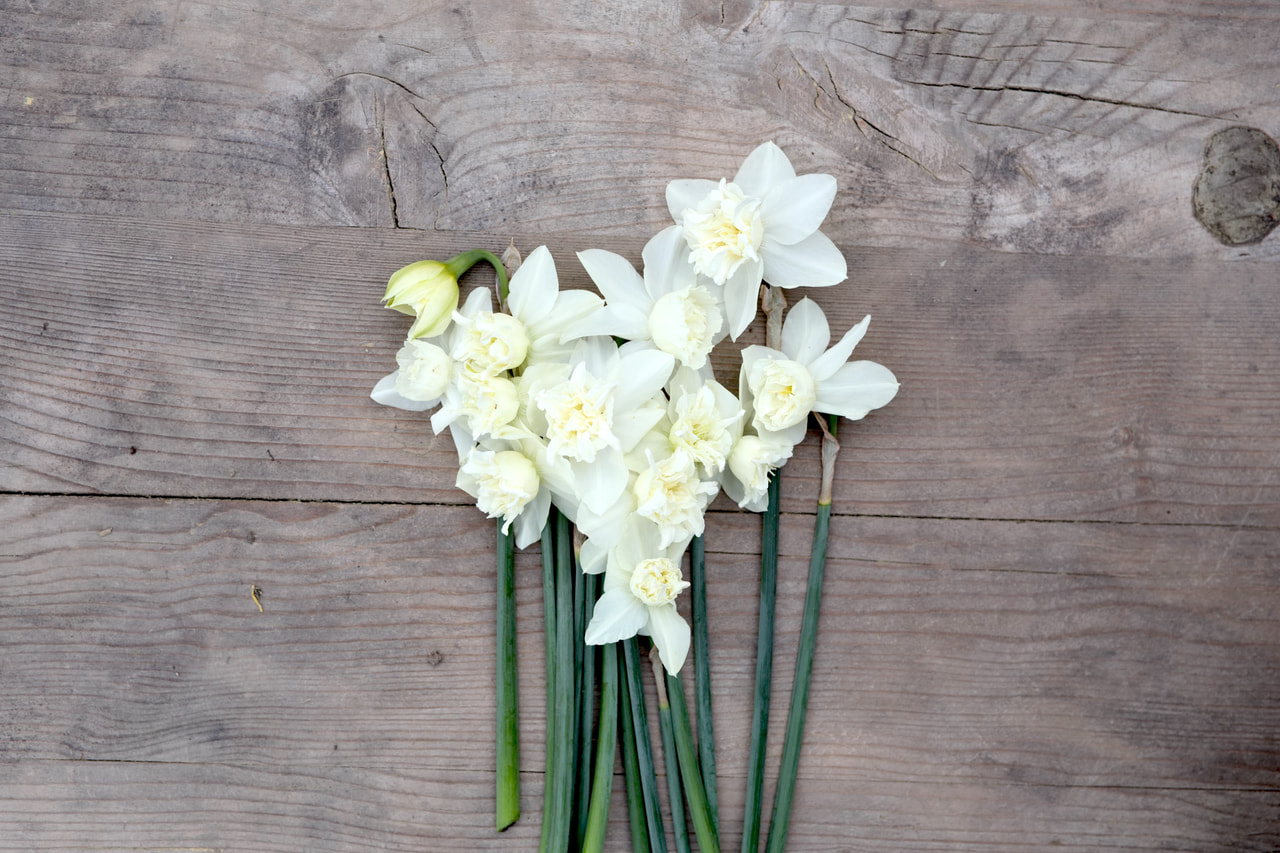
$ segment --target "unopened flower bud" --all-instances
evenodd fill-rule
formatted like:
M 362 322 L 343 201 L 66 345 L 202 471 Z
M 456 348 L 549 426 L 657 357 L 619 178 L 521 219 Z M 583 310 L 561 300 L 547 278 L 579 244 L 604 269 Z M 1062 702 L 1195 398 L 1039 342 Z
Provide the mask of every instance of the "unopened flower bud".
M 459 293 L 457 274 L 448 264 L 429 259 L 410 264 L 396 271 L 390 278 L 383 300 L 389 308 L 415 316 L 415 321 L 408 334 L 410 340 L 422 337 L 435 337 L 446 330 L 458 305 Z

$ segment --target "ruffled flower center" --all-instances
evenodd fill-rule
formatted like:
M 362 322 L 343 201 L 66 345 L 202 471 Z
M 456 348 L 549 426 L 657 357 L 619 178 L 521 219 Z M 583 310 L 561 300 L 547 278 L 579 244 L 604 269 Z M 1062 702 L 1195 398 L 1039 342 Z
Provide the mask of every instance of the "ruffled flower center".
M 630 588 L 633 594 L 646 605 L 660 606 L 673 603 L 681 591 L 690 586 L 688 582 L 683 581 L 681 571 L 676 563 L 666 558 L 654 558 L 641 561 L 633 571 L 630 582 Z
M 511 523 L 537 495 L 540 479 L 533 462 L 517 451 L 485 451 L 477 449 L 472 451 L 460 469 L 460 473 L 473 479 L 476 487 L 477 507 L 491 518 L 503 518 L 503 533 L 508 532 Z
M 583 462 L 593 462 L 598 452 L 606 447 L 619 447 L 619 442 L 612 430 L 613 414 L 613 385 L 593 378 L 580 363 L 569 378 L 536 394 L 535 405 L 544 412 L 547 419 L 548 452 L 568 459 Z
M 780 431 L 803 421 L 808 415 L 817 399 L 817 388 L 811 373 L 803 364 L 787 359 L 760 359 L 753 364 L 748 375 L 748 386 L 754 398 L 756 425 L 770 431 Z
M 761 200 L 746 196 L 736 184 L 721 179 L 718 187 L 710 192 L 695 206 L 682 211 L 681 220 L 684 235 L 690 249 L 689 259 L 698 272 L 723 285 L 746 260 L 755 261 L 759 259 L 758 251 L 763 240 L 764 225 L 760 212 Z
M 723 320 L 715 297 L 702 286 L 691 285 L 663 296 L 656 301 L 649 317 L 649 332 L 657 348 L 672 355 L 681 363 L 699 370 L 705 363 L 723 326 Z

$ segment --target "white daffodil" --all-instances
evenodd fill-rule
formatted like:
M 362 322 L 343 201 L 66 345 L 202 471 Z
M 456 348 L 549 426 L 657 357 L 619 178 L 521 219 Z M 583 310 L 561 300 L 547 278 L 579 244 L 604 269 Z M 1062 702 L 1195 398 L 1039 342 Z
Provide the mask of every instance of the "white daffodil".
M 764 511 L 767 505 L 769 477 L 792 456 L 793 444 L 776 438 L 764 438 L 746 433 L 736 442 L 727 461 L 727 466 L 721 477 L 721 483 L 725 492 L 738 506 L 754 512 Z
M 699 277 L 686 261 L 687 247 L 678 229 L 665 229 L 648 242 L 642 253 L 644 272 L 641 277 L 624 257 L 602 250 L 586 250 L 577 256 L 606 300 L 604 306 L 570 328 L 570 336 L 604 335 L 622 338 L 632 342 L 649 341 L 656 348 L 673 356 L 681 364 L 699 370 L 706 364 L 709 353 L 725 335 L 725 324 L 719 301 L 718 289 Z
M 761 280 L 780 288 L 831 286 L 847 278 L 847 262 L 833 242 L 818 230 L 836 194 L 835 177 L 821 173 L 797 176 L 788 158 L 772 141 L 760 145 L 747 157 L 732 181 L 676 180 L 668 184 L 666 195 L 667 205 L 688 248 L 688 259 L 697 272 L 724 286 L 724 298 L 730 334 L 735 340 L 754 318 Z
M 600 307 L 601 297 L 584 290 L 560 291 L 554 259 L 544 245 L 528 254 L 510 280 L 507 306 L 511 317 L 518 321 L 523 332 L 526 352 L 524 364 L 567 358 L 574 346 L 572 341 L 562 342 L 567 328 Z M 511 362 L 518 347 L 513 344 L 506 360 Z M 513 335 L 515 329 L 508 323 L 505 330 Z M 492 353 L 495 343 L 491 339 L 487 345 Z M 509 369 L 517 370 L 518 364 Z
M 437 435 L 460 422 L 465 424 L 467 433 L 474 438 L 490 437 L 514 439 L 526 436 L 529 432 L 516 422 L 520 408 L 517 385 L 507 375 L 491 375 L 466 368 L 455 369 L 439 410 L 431 418 L 432 427 Z
M 676 371 L 668 385 L 670 400 L 668 411 L 669 425 L 667 436 L 672 451 L 687 453 L 708 476 L 715 476 L 724 469 L 729 453 L 742 431 L 743 412 L 738 398 L 713 379 L 705 379 L 693 370 L 681 368 Z
M 565 458 L 572 468 L 580 500 L 595 513 L 603 513 L 616 502 L 626 488 L 629 476 L 624 457 L 665 414 L 665 403 L 660 393 L 675 364 L 670 354 L 627 344 L 620 348 L 607 338 L 592 337 L 579 341 L 568 364 L 550 364 L 526 374 L 520 388 L 530 402 L 525 413 L 531 431 L 547 438 L 547 453 Z
M 375 383 L 370 397 L 380 404 L 412 411 L 425 411 L 438 405 L 447 390 L 453 366 L 452 360 L 442 347 L 430 341 L 419 339 L 408 339 L 396 354 L 398 369 Z
M 563 497 L 572 493 L 571 474 L 565 465 L 557 465 L 542 453 L 544 447 L 536 438 L 526 438 L 519 441 L 486 441 L 468 450 L 460 461 L 456 485 L 476 499 L 477 507 L 491 518 L 502 518 L 504 534 L 514 526 L 516 546 L 523 548 L 539 539 L 553 501 L 558 505 L 564 504 Z
M 679 451 L 657 461 L 652 454 L 647 454 L 647 465 L 639 471 L 632 486 L 636 504 L 636 514 L 654 524 L 660 535 L 660 546 L 664 547 L 675 541 L 702 534 L 704 529 L 704 512 L 709 502 L 719 491 L 718 483 L 700 479 L 693 456 Z
M 869 315 L 845 334 L 842 339 L 829 349 L 830 335 L 828 324 L 822 309 L 807 297 L 792 307 L 783 323 L 781 351 L 762 346 L 750 346 L 743 351 L 739 390 L 745 412 L 758 436 L 767 441 L 781 441 L 794 445 L 803 439 L 808 415 L 812 411 L 833 414 L 856 420 L 891 401 L 900 387 L 891 371 L 877 363 L 869 361 L 848 361 L 853 349 L 865 334 L 870 322 Z
M 595 604 L 594 615 L 586 630 L 585 643 L 592 645 L 607 644 L 642 634 L 651 636 L 668 673 L 677 674 L 687 658 L 691 635 L 690 627 L 677 610 L 676 599 L 690 585 L 682 577 L 679 563 L 689 540 L 685 539 L 661 547 L 652 528 L 636 526 L 630 528 L 608 555 L 602 594 Z

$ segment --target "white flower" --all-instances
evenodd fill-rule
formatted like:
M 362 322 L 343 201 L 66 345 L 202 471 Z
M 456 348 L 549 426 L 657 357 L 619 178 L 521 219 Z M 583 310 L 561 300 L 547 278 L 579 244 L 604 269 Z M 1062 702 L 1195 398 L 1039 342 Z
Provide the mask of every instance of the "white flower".
M 667 205 L 688 248 L 688 259 L 697 271 L 723 286 L 730 334 L 735 340 L 755 315 L 758 292 L 762 279 L 779 288 L 831 286 L 847 278 L 847 265 L 840 250 L 818 230 L 834 198 L 837 183 L 831 175 L 817 174 L 797 176 L 787 156 L 771 141 L 758 147 L 747 157 L 732 181 L 676 180 L 667 185 Z
M 829 326 L 822 309 L 808 298 L 800 300 L 790 311 L 783 324 L 781 351 L 761 346 L 747 347 L 743 352 L 739 391 L 752 425 L 761 437 L 795 444 L 803 439 L 808 411 L 833 414 L 856 420 L 891 401 L 900 387 L 891 371 L 877 363 L 869 361 L 846 361 L 869 327 L 870 315 L 849 330 L 837 344 L 827 349 L 830 338 Z
M 624 257 L 601 250 L 586 250 L 578 255 L 585 269 L 606 299 L 605 306 L 571 327 L 568 336 L 609 335 L 635 342 L 650 341 L 658 350 L 670 354 L 681 364 L 700 370 L 706 364 L 709 353 L 725 335 L 725 325 L 717 290 L 700 281 L 685 259 L 687 249 L 677 229 L 665 229 L 648 242 L 643 251 L 644 275 L 639 275 Z
M 397 352 L 398 374 L 395 384 L 396 392 L 407 399 L 421 402 L 437 400 L 444 394 L 449 382 L 453 362 L 447 353 L 440 347 L 427 341 L 414 339 L 407 340 L 404 346 Z
M 564 342 L 566 329 L 583 317 L 597 310 L 601 303 L 600 297 L 585 290 L 560 291 L 554 260 L 544 245 L 530 252 L 510 279 L 507 305 L 511 316 L 521 324 L 527 341 L 525 364 L 548 360 L 566 359 L 573 349 L 573 342 Z
M 469 317 L 455 311 L 454 318 L 457 327 L 453 333 L 452 355 L 454 359 L 464 362 L 473 370 L 492 375 L 516 369 L 524 363 L 528 350 L 529 342 L 523 322 L 510 315 L 481 309 Z
M 371 398 L 380 404 L 411 411 L 426 411 L 438 405 L 447 390 L 453 367 L 452 361 L 446 351 L 434 343 L 420 339 L 408 339 L 396 354 L 398 369 L 379 380 L 371 391 Z
M 747 384 L 754 398 L 755 422 L 758 427 L 773 432 L 777 432 L 804 421 L 812 410 L 817 398 L 816 383 L 806 367 L 798 362 L 783 358 L 760 358 L 753 362 L 747 374 Z
M 539 495 L 540 479 L 534 462 L 518 451 L 512 450 L 493 451 L 477 448 L 470 452 L 465 462 L 460 466 L 456 485 L 476 498 L 478 508 L 492 518 L 503 518 L 503 533 L 508 532 L 513 521 Z
M 638 473 L 632 488 L 636 503 L 636 513 L 656 525 L 660 536 L 659 547 L 664 547 L 682 538 L 686 539 L 704 533 L 704 509 L 719 490 L 717 483 L 700 480 L 693 458 L 686 453 L 676 452 L 657 462 L 651 453 L 647 457 L 648 465 Z
M 609 553 L 602 594 L 595 604 L 594 615 L 586 630 L 585 643 L 593 645 L 608 644 L 640 634 L 651 635 L 664 666 L 669 673 L 677 675 L 687 657 L 691 634 L 689 625 L 677 611 L 676 599 L 689 584 L 684 581 L 679 566 L 681 556 L 688 543 L 687 539 L 663 547 L 659 545 L 653 532 L 642 527 L 632 528 Z
M 468 369 L 454 370 L 453 380 L 446 392 L 441 408 L 431 419 L 432 428 L 438 434 L 459 420 L 463 421 L 470 436 L 477 438 L 488 436 L 503 438 L 521 437 L 527 432 L 514 424 L 519 410 L 519 398 L 516 385 L 508 377 L 475 372 Z
M 591 337 L 578 342 L 569 365 L 550 364 L 527 371 L 520 386 L 530 402 L 525 412 L 530 430 L 547 438 L 547 453 L 566 459 L 572 468 L 580 501 L 596 513 L 603 513 L 614 505 L 627 486 L 629 476 L 624 457 L 664 415 L 666 405 L 660 393 L 674 365 L 671 355 L 627 344 L 620 348 L 607 338 Z
M 743 413 L 738 398 L 713 379 L 704 379 L 692 370 L 682 368 L 677 370 L 669 385 L 670 398 L 668 440 L 673 451 L 686 453 L 708 474 L 714 476 L 723 470 L 729 453 L 740 434 Z
M 791 457 L 793 449 L 792 443 L 747 434 L 740 437 L 728 458 L 726 475 L 721 479 L 725 492 L 739 506 L 755 512 L 763 511 L 767 504 L 767 493 L 770 475 Z
M 541 391 L 533 398 L 533 402 L 547 417 L 548 451 L 576 462 L 594 462 L 598 452 L 608 448 L 620 449 L 620 444 L 612 429 L 614 405 L 614 385 L 589 373 L 584 363 L 578 363 L 567 379 Z

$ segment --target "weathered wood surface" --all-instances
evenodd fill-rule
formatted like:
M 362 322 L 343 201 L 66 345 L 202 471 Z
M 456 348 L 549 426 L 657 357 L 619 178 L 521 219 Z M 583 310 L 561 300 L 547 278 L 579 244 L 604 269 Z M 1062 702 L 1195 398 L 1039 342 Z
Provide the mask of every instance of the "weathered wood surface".
M 335 850 L 392 845 L 526 849 L 537 821 L 523 821 L 507 845 L 486 834 L 491 735 L 480 721 L 492 716 L 492 633 L 489 524 L 468 508 L 279 502 L 81 498 L 12 498 L 2 506 L 3 644 L 24 654 L 5 659 L 0 699 L 7 712 L 0 849 L 20 850 L 77 837 L 186 847 Z M 1276 804 L 1275 732 L 1280 728 L 1280 632 L 1275 603 L 1275 538 L 1271 532 L 1169 525 L 1055 524 L 871 518 L 836 520 L 796 834 L 796 849 L 831 849 L 832 843 L 1023 850 L 1058 844 L 1065 849 L 1270 850 L 1280 835 L 1261 809 Z M 741 808 L 754 652 L 754 518 L 723 512 L 712 520 L 712 552 L 710 588 L 717 631 L 713 659 L 726 815 Z M 539 565 L 527 555 L 518 579 L 526 814 L 536 814 L 542 737 Z M 784 525 L 780 579 L 778 708 L 781 717 L 798 628 L 810 523 L 797 516 Z M 1210 572 L 1187 554 L 1221 554 Z M 195 817 L 181 820 L 188 797 L 200 803 Z M 263 589 L 261 614 L 248 593 L 254 583 Z M 625 848 L 625 824 L 617 821 L 615 849 Z
M 618 4 L 502 3 L 312 6 L 283 0 L 242 8 L 185 0 L 158 4 L 8 0 L 0 56 L 4 140 L 0 208 L 127 214 L 152 218 L 502 231 L 536 222 L 539 231 L 578 231 L 614 237 L 651 233 L 666 217 L 661 190 L 670 178 L 729 175 L 740 157 L 759 140 L 776 138 L 804 170 L 835 173 L 844 189 L 832 213 L 833 229 L 867 246 L 910 247 L 942 238 L 1032 252 L 1234 257 L 1242 250 L 1219 246 L 1194 221 L 1188 194 L 1210 134 L 1238 123 L 1280 132 L 1280 69 L 1274 32 L 1280 15 L 1274 3 L 1136 3 L 951 3 L 939 10 L 883 9 L 841 4 L 667 2 Z M 1274 240 L 1243 251 L 1274 259 Z
M 478 240 L 500 250 L 506 238 L 476 234 L 439 237 L 409 231 L 164 224 L 67 215 L 0 215 L 0 274 L 16 282 L 0 313 L 14 368 L 1 379 L 8 410 L 0 428 L 7 450 L 0 485 L 12 491 L 202 496 L 466 502 L 453 484 L 457 458 L 449 438 L 434 436 L 425 417 L 378 407 L 367 398 L 374 381 L 391 370 L 406 321 L 376 304 L 387 274 L 413 258 L 447 255 Z M 1275 267 L 1260 262 L 1168 261 L 1020 255 L 936 242 L 927 249 L 897 252 L 851 250 L 852 281 L 845 287 L 808 294 L 826 307 L 836 330 L 873 314 L 871 330 L 858 352 L 892 366 L 905 387 L 896 401 L 847 432 L 857 461 L 839 468 L 839 504 L 875 514 L 1280 525 L 1280 348 L 1273 343 L 1280 319 Z M 816 442 L 811 440 L 788 469 L 788 507 L 803 510 L 816 492 Z M 571 250 L 584 244 L 559 239 L 552 245 L 565 285 L 590 284 Z M 638 260 L 639 244 L 609 244 Z M 720 374 L 736 376 L 736 363 L 726 357 Z
M 0 757 L 0 850 L 526 850 L 536 846 L 542 770 L 541 608 L 534 554 L 518 568 L 525 819 L 503 836 L 491 832 L 491 527 L 453 487 L 453 452 L 420 417 L 372 405 L 367 390 L 391 365 L 405 319 L 376 306 L 386 275 L 405 262 L 477 246 L 550 244 L 567 286 L 587 286 L 573 251 L 598 246 L 632 257 L 667 217 L 661 191 L 669 178 L 728 175 L 756 142 L 775 138 L 803 170 L 835 173 L 842 189 L 825 228 L 850 259 L 851 284 L 813 294 L 840 328 L 873 314 L 861 352 L 892 367 L 905 385 L 892 405 L 844 431 L 823 626 L 790 851 L 1097 850 L 1273 851 L 1280 848 L 1280 328 L 1280 237 L 1225 247 L 1196 222 L 1190 195 L 1210 136 L 1232 125 L 1280 134 L 1279 6 L 1267 2 L 1002 0 L 809 4 L 758 2 L 373 4 L 0 0 Z M 756 520 L 723 504 L 711 515 L 713 654 L 726 849 L 737 849 L 753 648 Z M 787 467 L 774 720 L 782 720 L 798 626 L 818 459 L 812 439 Z M 620 795 L 615 797 L 608 850 L 629 849 Z

